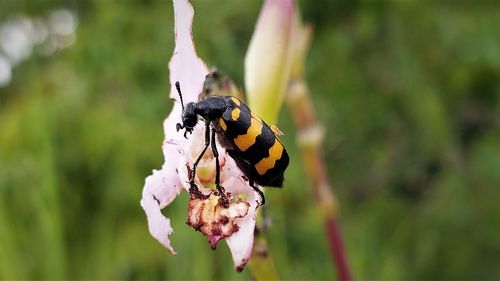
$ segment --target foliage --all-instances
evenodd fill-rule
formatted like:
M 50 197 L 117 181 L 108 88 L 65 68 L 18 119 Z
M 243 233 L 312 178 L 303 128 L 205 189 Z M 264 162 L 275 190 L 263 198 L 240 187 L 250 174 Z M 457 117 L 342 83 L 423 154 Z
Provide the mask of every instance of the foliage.
M 496 32 L 500 26 L 500 6 L 493 4 L 411 1 L 300 1 L 303 16 L 316 27 L 306 72 L 320 116 L 327 128 L 325 153 L 330 175 L 341 204 L 344 238 L 355 278 L 377 280 L 500 279 L 500 208 L 498 204 L 500 180 L 500 39 Z M 162 122 L 170 108 L 167 64 L 173 49 L 173 15 L 170 1 L 115 1 L 66 2 L 25 0 L 0 2 L 0 22 L 17 12 L 37 16 L 53 8 L 67 7 L 77 12 L 79 23 L 75 45 L 50 57 L 35 55 L 15 68 L 10 86 L 0 89 L 0 279 L 250 279 L 248 270 L 239 275 L 233 271 L 228 250 L 223 247 L 213 253 L 204 238 L 185 225 L 186 194 L 167 208 L 175 230 L 171 240 L 179 254 L 173 257 L 149 235 L 145 217 L 139 205 L 144 177 L 161 164 Z M 301 160 L 295 157 L 288 170 L 284 190 L 268 190 L 268 214 L 274 219 L 269 236 L 270 247 L 282 279 L 333 279 L 334 275 L 321 223 L 301 168 Z M 200 56 L 228 74 L 242 86 L 244 56 L 259 9 L 260 1 L 195 1 L 195 39 Z M 294 131 L 288 112 L 281 113 L 280 126 L 292 159 L 299 153 L 294 146 Z

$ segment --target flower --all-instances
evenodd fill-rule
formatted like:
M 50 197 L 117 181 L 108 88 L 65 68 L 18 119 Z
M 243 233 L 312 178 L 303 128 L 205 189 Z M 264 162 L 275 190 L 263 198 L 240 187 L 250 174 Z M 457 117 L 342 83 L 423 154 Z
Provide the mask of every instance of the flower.
M 224 148 L 218 143 L 219 158 L 221 169 L 221 184 L 225 189 L 226 195 L 235 199 L 228 208 L 221 208 L 220 196 L 214 196 L 214 192 L 211 188 L 215 179 L 215 159 L 210 149 L 206 152 L 198 166 L 196 182 L 201 194 L 190 191 L 189 213 L 187 223 L 196 229 L 201 231 L 207 236 L 212 247 L 215 247 L 215 243 L 224 237 L 231 250 L 236 268 L 246 264 L 250 255 L 253 245 L 253 234 L 258 205 L 259 196 L 250 186 L 232 158 L 228 156 Z M 179 164 L 179 177 L 182 182 L 188 183 L 190 170 L 185 167 L 192 167 L 194 161 L 204 147 L 204 127 L 199 124 L 194 130 L 192 135 L 183 144 L 183 152 Z M 213 227 L 204 232 L 202 227 L 197 224 L 200 222 Z M 204 220 L 196 220 L 193 215 L 204 215 Z M 237 223 L 235 228 L 228 227 L 233 221 Z M 228 217 L 227 221 L 223 216 Z M 219 229 L 213 231 L 213 228 Z
M 266 0 L 263 6 L 256 25 L 245 59 L 245 86 L 248 99 L 248 103 L 252 110 L 269 123 L 272 124 L 276 123 L 277 117 L 283 101 L 285 92 L 289 78 L 295 52 L 295 38 L 297 26 L 297 17 L 294 2 L 294 0 Z
M 168 249 L 172 254 L 176 254 L 168 238 L 173 232 L 169 219 L 162 214 L 161 210 L 172 202 L 183 189 L 190 193 L 187 224 L 206 235 L 210 244 L 214 248 L 219 240 L 225 239 L 230 249 L 236 270 L 242 270 L 251 255 L 253 244 L 258 194 L 251 188 L 232 158 L 228 156 L 222 146 L 218 144 L 219 159 L 221 168 L 221 185 L 225 188 L 226 196 L 221 198 L 212 187 L 215 180 L 215 158 L 209 147 L 198 166 L 193 185 L 189 184 L 189 175 L 195 159 L 204 149 L 205 126 L 198 124 L 188 138 L 184 138 L 182 131 L 176 131 L 176 124 L 181 122 L 182 107 L 174 86 L 177 81 L 181 84 L 184 103 L 196 102 L 203 90 L 203 86 L 208 70 L 204 62 L 198 57 L 192 40 L 191 27 L 194 14 L 192 6 L 185 0 L 174 0 L 175 32 L 175 49 L 169 65 L 171 89 L 170 96 L 175 100 L 172 111 L 163 123 L 165 138 L 162 146 L 165 162 L 160 170 L 153 170 L 153 174 L 146 178 L 141 201 L 141 205 L 147 216 L 149 230 L 152 236 Z

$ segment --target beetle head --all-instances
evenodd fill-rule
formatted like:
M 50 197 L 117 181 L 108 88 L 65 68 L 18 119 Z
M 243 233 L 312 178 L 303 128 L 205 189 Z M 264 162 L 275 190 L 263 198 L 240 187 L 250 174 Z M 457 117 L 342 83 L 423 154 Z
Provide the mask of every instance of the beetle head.
M 186 129 L 187 130 L 192 131 L 193 127 L 197 124 L 198 118 L 196 113 L 195 112 L 195 103 L 191 102 L 192 103 L 188 103 L 183 111 L 182 118 L 183 125 Z

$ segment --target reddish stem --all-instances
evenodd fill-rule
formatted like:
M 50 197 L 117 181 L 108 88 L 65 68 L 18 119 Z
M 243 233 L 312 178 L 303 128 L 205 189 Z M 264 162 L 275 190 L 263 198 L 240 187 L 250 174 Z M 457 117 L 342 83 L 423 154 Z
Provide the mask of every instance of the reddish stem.
M 341 233 L 339 225 L 335 219 L 331 218 L 326 218 L 325 224 L 328 240 L 330 247 L 330 251 L 333 255 L 333 260 L 334 264 L 337 269 L 338 280 L 343 281 L 349 281 L 353 280 L 352 275 L 349 269 L 346 256 L 345 250 L 343 244 Z

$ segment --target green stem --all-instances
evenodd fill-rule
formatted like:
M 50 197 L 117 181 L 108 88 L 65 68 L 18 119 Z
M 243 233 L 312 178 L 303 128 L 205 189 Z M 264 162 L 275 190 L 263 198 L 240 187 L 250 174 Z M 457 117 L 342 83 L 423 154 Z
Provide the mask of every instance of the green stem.
M 267 241 L 264 234 L 257 226 L 255 232 L 254 244 L 252 254 L 248 264 L 252 272 L 254 279 L 258 281 L 261 280 L 280 280 L 275 266 L 272 258 L 269 252 L 267 245 Z M 261 219 L 261 213 L 259 213 L 257 221 L 259 222 Z
M 263 237 L 262 239 L 256 239 L 254 244 L 254 248 L 263 248 L 257 253 L 252 253 L 252 256 L 249 262 L 249 266 L 252 272 L 252 274 L 255 280 L 280 280 L 272 259 L 269 254 L 266 250 L 267 246 L 266 241 Z

